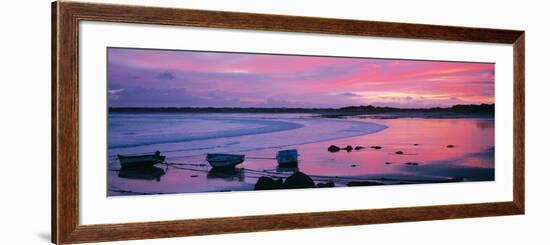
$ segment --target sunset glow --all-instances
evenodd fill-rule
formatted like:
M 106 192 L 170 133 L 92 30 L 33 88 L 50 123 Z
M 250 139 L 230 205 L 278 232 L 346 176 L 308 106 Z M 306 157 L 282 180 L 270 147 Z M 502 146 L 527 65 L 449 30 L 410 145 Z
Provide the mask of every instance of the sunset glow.
M 315 108 L 323 107 L 332 108 L 357 105 L 387 106 L 405 108 L 445 107 L 460 104 L 494 103 L 494 85 L 495 79 L 493 63 L 480 63 L 354 58 L 254 54 L 136 49 L 108 48 L 108 80 L 109 106 L 114 107 L 292 107 Z

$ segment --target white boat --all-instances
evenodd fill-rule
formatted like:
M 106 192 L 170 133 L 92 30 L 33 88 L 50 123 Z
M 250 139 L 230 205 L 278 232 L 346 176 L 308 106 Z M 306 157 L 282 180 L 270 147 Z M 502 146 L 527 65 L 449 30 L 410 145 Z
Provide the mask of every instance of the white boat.
M 122 168 L 147 168 L 159 163 L 163 163 L 165 159 L 165 156 L 160 155 L 160 151 L 157 151 L 153 154 L 137 155 L 131 156 L 117 155 L 118 159 L 120 162 Z
M 216 154 L 208 153 L 206 157 L 206 159 L 212 167 L 217 168 L 231 168 L 238 164 L 242 163 L 245 159 L 245 155 L 229 154 Z
M 295 149 L 289 149 L 291 150 L 287 150 L 279 151 L 276 156 L 277 161 L 279 165 L 296 165 L 298 162 L 298 151 Z

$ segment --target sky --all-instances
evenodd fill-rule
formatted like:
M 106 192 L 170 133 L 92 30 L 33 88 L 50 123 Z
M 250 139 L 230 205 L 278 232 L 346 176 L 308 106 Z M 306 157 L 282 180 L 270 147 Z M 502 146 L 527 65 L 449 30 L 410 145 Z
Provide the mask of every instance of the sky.
M 110 107 L 255 107 L 274 108 L 278 107 L 297 108 L 337 108 L 346 106 L 363 105 L 386 106 L 404 108 L 446 107 L 458 104 L 471 104 L 494 103 L 494 63 L 449 62 L 366 58 L 350 58 L 319 56 L 304 56 L 188 51 L 142 49 L 108 48 L 108 102 Z

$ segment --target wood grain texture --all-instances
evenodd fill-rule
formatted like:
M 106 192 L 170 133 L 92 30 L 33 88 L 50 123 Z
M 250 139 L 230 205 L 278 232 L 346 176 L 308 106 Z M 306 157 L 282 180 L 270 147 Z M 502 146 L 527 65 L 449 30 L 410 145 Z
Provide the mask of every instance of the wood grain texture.
M 274 230 L 386 223 L 521 214 L 525 213 L 524 140 L 524 123 L 525 35 L 523 31 L 381 22 L 320 18 L 178 9 L 136 6 L 96 4 L 60 1 L 52 4 L 52 181 L 52 242 L 59 244 L 138 239 Z M 78 46 L 79 20 L 187 26 L 211 28 L 222 28 L 346 35 L 457 41 L 470 42 L 504 43 L 513 45 L 514 67 L 514 113 L 513 200 L 504 202 L 362 210 L 252 216 L 101 225 L 79 225 L 78 184 L 79 125 L 78 78 Z
M 57 34 L 54 38 L 56 57 L 56 64 L 53 71 L 56 77 L 53 99 L 52 109 L 55 113 L 53 120 L 55 130 L 52 131 L 55 144 L 52 148 L 54 176 L 56 182 L 55 209 L 56 218 L 55 227 L 52 227 L 52 237 L 57 244 L 63 244 L 67 238 L 78 226 L 78 147 L 78 105 L 78 74 L 77 55 L 78 51 L 77 22 L 74 12 L 68 10 L 66 5 L 62 2 L 52 5 L 56 13 L 55 23 Z
M 525 211 L 525 33 L 522 33 L 514 43 L 513 48 L 513 58 L 514 62 L 513 66 L 514 82 L 514 102 L 513 115 L 514 119 L 513 148 L 513 167 L 514 171 L 513 176 L 513 195 L 514 195 L 513 199 L 516 205 L 521 209 L 523 214 Z
M 71 2 L 62 2 L 69 11 L 76 13 L 81 20 L 101 20 L 113 22 L 173 25 L 219 28 L 244 29 L 273 31 L 296 32 L 347 35 L 421 39 L 500 43 L 513 43 L 521 35 L 521 31 L 478 28 L 397 23 L 355 20 L 276 15 L 196 10 L 154 7 L 98 4 Z
M 182 236 L 262 231 L 312 228 L 387 223 L 418 221 L 438 219 L 448 219 L 518 214 L 518 207 L 511 202 L 496 203 L 454 205 L 431 207 L 422 207 L 364 210 L 291 214 L 252 216 L 171 221 L 119 224 L 109 225 L 91 225 L 81 226 L 73 232 L 68 240 L 76 243 L 80 242 L 124 240 L 146 239 Z
M 57 217 L 57 193 L 58 195 L 57 186 L 57 111 L 57 101 L 56 103 L 57 95 L 57 41 L 57 3 L 53 2 L 51 10 L 51 86 L 51 104 L 52 108 L 51 113 L 51 152 L 52 150 L 51 159 L 51 213 L 51 241 L 56 243 L 57 235 L 57 222 L 59 220 L 53 217 Z

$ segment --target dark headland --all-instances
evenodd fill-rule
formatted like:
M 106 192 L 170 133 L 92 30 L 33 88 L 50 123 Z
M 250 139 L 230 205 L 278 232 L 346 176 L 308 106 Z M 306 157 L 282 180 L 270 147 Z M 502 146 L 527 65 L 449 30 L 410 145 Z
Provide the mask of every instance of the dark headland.
M 442 118 L 465 117 L 494 117 L 494 104 L 470 104 L 468 105 L 456 105 L 449 107 L 413 108 L 378 107 L 370 105 L 352 106 L 337 108 L 271 108 L 249 107 L 245 108 L 241 107 L 109 107 L 109 113 L 303 113 L 318 114 L 322 117 L 337 117 L 368 115 L 378 115 L 383 118 L 400 117 L 415 117 Z

